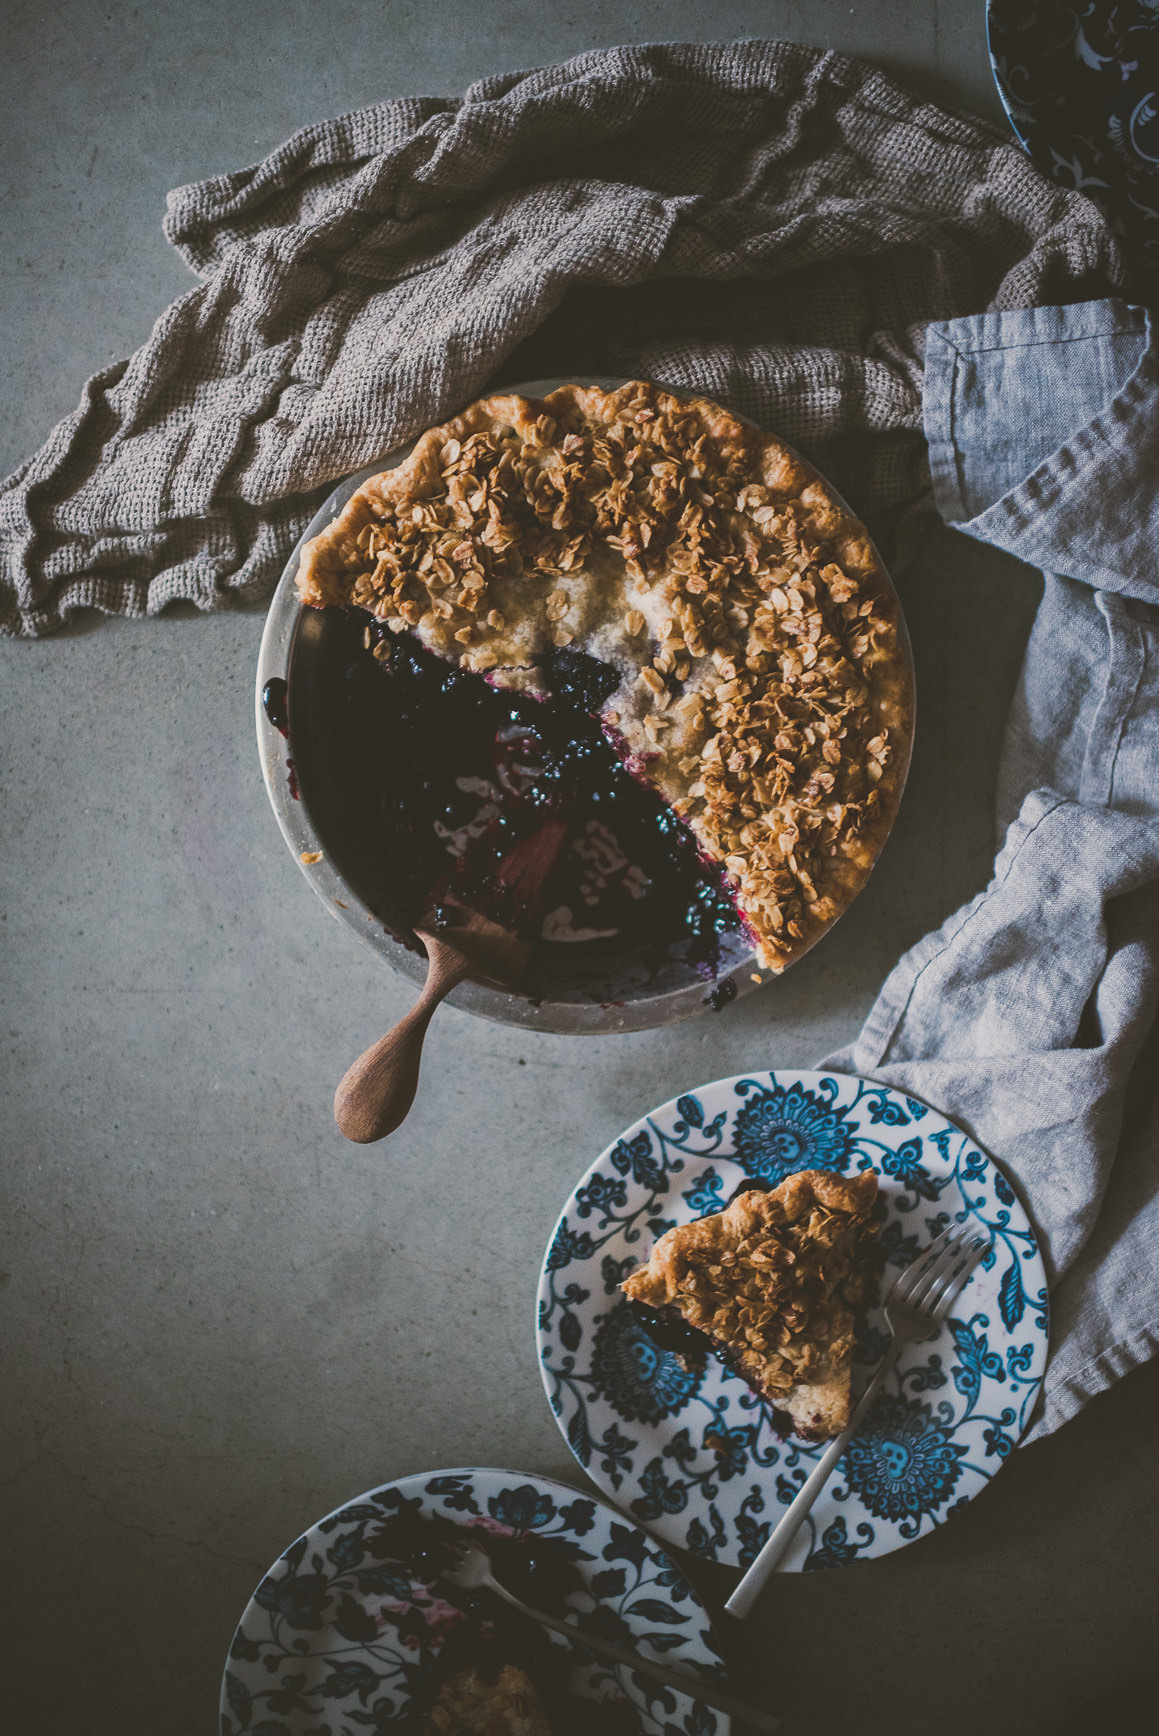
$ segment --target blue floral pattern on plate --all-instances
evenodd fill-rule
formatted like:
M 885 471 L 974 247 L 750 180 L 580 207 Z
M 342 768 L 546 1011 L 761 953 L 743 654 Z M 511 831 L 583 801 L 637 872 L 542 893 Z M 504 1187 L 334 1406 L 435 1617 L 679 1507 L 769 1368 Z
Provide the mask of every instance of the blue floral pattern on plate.
M 489 1469 L 457 1469 L 408 1477 L 368 1492 L 316 1524 L 286 1551 L 260 1583 L 236 1630 L 223 1678 L 220 1711 L 222 1736 L 352 1736 L 356 1730 L 386 1733 L 407 1715 L 411 1700 L 436 1663 L 443 1640 L 462 1613 L 407 1573 L 379 1539 L 383 1524 L 408 1509 L 488 1532 L 559 1540 L 586 1588 L 570 1599 L 579 1615 L 598 1610 L 600 1632 L 723 1687 L 725 1670 L 703 1607 L 689 1583 L 651 1537 L 600 1502 L 549 1479 Z M 571 1693 L 595 1701 L 632 1695 L 645 1736 L 729 1736 L 728 1718 L 648 1680 L 575 1663 Z
M 600 1488 L 665 1540 L 702 1557 L 744 1567 L 752 1560 L 823 1448 L 777 1434 L 771 1413 L 740 1379 L 710 1356 L 704 1369 L 689 1371 L 675 1354 L 652 1343 L 617 1288 L 665 1229 L 722 1209 L 748 1178 L 774 1185 L 796 1170 L 876 1171 L 887 1212 L 881 1235 L 888 1263 L 882 1287 L 951 1221 L 971 1222 L 988 1237 L 986 1254 L 938 1336 L 906 1348 L 882 1395 L 783 1562 L 784 1569 L 818 1569 L 884 1554 L 928 1532 L 985 1487 L 1026 1427 L 1040 1387 L 1047 1351 L 1048 1302 L 1044 1267 L 1032 1229 L 1009 1181 L 967 1135 L 928 1106 L 888 1087 L 835 1073 L 781 1071 L 720 1080 L 665 1104 L 625 1131 L 584 1175 L 561 1214 L 545 1257 L 538 1296 L 538 1349 L 545 1390 L 569 1447 Z M 854 1389 L 866 1383 L 889 1338 L 880 1306 L 871 1312 L 856 1356 Z
M 1017 138 L 1040 169 L 1064 187 L 1084 193 L 1099 204 L 1139 267 L 1153 271 L 1159 260 L 1159 0 L 1081 0 L 1071 5 L 1055 0 L 987 0 L 988 51 L 1000 96 Z

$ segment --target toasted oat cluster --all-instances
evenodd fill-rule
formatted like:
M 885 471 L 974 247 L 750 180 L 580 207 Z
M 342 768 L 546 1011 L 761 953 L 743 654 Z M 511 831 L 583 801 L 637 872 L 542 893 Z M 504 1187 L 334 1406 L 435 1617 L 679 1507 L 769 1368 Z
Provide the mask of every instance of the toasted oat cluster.
M 771 1192 L 745 1191 L 721 1212 L 670 1230 L 657 1241 L 648 1262 L 620 1285 L 629 1298 L 657 1311 L 672 1311 L 709 1340 L 715 1352 L 747 1380 L 774 1409 L 789 1415 L 798 1434 L 813 1441 L 841 1433 L 850 1414 L 850 1374 L 856 1313 L 872 1299 L 880 1264 L 871 1225 L 878 1184 L 872 1171 L 849 1179 L 813 1169 L 792 1175 Z
M 705 856 L 723 869 L 763 963 L 778 970 L 818 938 L 861 888 L 892 822 L 908 760 L 912 713 L 911 673 L 896 597 L 865 532 L 816 473 L 779 442 L 704 399 L 679 399 L 652 385 L 636 381 L 613 392 L 568 385 L 542 400 L 493 396 L 422 436 L 405 462 L 363 484 L 337 519 L 304 549 L 297 584 L 307 604 L 354 604 L 498 685 L 543 692 L 546 662 L 562 648 L 582 649 L 620 677 L 600 715 L 626 760 L 688 824 Z
M 480 1669 L 469 1666 L 457 1670 L 444 1685 L 424 1727 L 423 1736 L 551 1736 L 550 1727 L 538 1693 L 529 1676 L 515 1664 L 504 1664 L 493 1679 Z

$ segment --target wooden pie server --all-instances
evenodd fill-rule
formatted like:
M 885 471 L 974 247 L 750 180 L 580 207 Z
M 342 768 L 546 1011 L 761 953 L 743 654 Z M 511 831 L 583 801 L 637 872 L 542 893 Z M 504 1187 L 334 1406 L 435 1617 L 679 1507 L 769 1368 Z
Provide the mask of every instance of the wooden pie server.
M 394 1132 L 408 1114 L 416 1093 L 424 1037 L 437 1006 L 453 988 L 470 976 L 510 989 L 520 980 L 532 949 L 536 920 L 541 913 L 545 884 L 569 830 L 565 821 L 553 817 L 517 844 L 498 866 L 492 886 L 484 890 L 479 901 L 491 903 L 495 916 L 466 906 L 450 893 L 426 913 L 414 932 L 428 952 L 428 971 L 424 989 L 416 1004 L 392 1029 L 354 1062 L 337 1086 L 333 1113 L 341 1133 L 355 1143 L 373 1143 Z

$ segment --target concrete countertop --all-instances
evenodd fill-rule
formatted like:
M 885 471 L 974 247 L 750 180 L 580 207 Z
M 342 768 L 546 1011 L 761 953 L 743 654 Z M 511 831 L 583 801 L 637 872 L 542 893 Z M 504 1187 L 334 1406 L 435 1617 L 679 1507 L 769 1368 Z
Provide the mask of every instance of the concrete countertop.
M 348 1147 L 330 1121 L 332 1087 L 350 1059 L 405 1009 L 413 992 L 326 916 L 283 846 L 264 796 L 252 728 L 252 684 L 262 613 L 118 623 L 90 616 L 42 643 L 0 643 L 4 1145 L 0 1280 L 6 1370 L 0 1415 L 5 1653 L 0 1718 L 20 1736 L 192 1736 L 215 1727 L 218 1680 L 234 1623 L 265 1568 L 304 1527 L 347 1498 L 391 1477 L 446 1465 L 491 1464 L 583 1481 L 544 1402 L 531 1341 L 536 1272 L 555 1216 L 579 1174 L 625 1123 L 680 1090 L 746 1068 L 806 1065 L 854 1032 L 897 954 L 984 884 L 992 855 L 992 793 L 1003 718 L 1035 599 L 1034 580 L 1014 563 L 934 527 L 901 588 L 917 652 L 922 728 L 902 815 L 873 882 L 835 932 L 782 979 L 730 1009 L 667 1030 L 594 1040 L 524 1033 L 447 1010 L 435 1024 L 416 1110 L 387 1147 Z M 94 370 L 133 350 L 190 277 L 159 231 L 167 189 L 257 160 L 301 124 L 387 96 L 455 92 L 480 75 L 622 41 L 786 36 L 865 56 L 930 96 L 1003 124 L 985 53 L 983 0 L 725 0 L 718 6 L 602 0 L 553 9 L 500 0 L 426 8 L 391 0 L 156 0 L 149 6 L 7 0 L 3 65 L 3 473 L 33 451 Z M 1151 1671 L 1159 1516 L 1153 1479 L 1159 1376 L 1136 1373 L 1051 1440 L 1016 1454 L 986 1493 L 935 1535 L 876 1563 L 776 1580 L 736 1645 L 739 1685 L 822 1735 L 1052 1736 L 1083 1702 Z M 711 1602 L 733 1576 L 695 1570 Z

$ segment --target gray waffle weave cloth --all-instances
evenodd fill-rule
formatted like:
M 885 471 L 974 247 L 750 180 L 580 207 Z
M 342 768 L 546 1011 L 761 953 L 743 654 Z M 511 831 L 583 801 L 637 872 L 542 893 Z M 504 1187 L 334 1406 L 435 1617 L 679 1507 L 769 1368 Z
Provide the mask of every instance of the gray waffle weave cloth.
M 165 231 L 202 281 L 166 312 L 135 356 L 92 377 L 76 410 L 0 490 L 0 631 L 33 636 L 57 628 L 80 606 L 143 616 L 183 597 L 208 610 L 264 597 L 326 488 L 471 399 L 504 367 L 506 381 L 567 372 L 645 374 L 671 386 L 702 389 L 788 438 L 822 466 L 863 513 L 901 505 L 928 489 L 921 432 L 921 339 L 926 323 L 988 308 L 1016 308 L 1116 290 L 1124 280 L 1114 241 L 1092 204 L 1049 183 L 997 132 L 918 100 L 866 66 L 798 44 L 747 42 L 722 45 L 628 47 L 588 53 L 557 67 L 487 79 L 458 98 L 380 103 L 301 131 L 259 165 L 172 193 Z
M 891 1083 L 946 1113 L 1000 1160 L 1019 1188 L 1038 1232 L 1051 1284 L 1051 1345 L 1042 1403 L 1026 1439 L 1038 1439 L 1072 1416 L 1089 1398 L 1159 1351 L 1159 490 L 1159 357 L 1147 316 L 1116 301 L 988 314 L 933 325 L 927 335 L 924 414 L 936 504 L 947 522 L 1041 570 L 1044 588 L 1007 729 L 998 792 L 1000 851 L 989 888 L 908 953 L 889 976 L 857 1040 L 824 1064 Z

